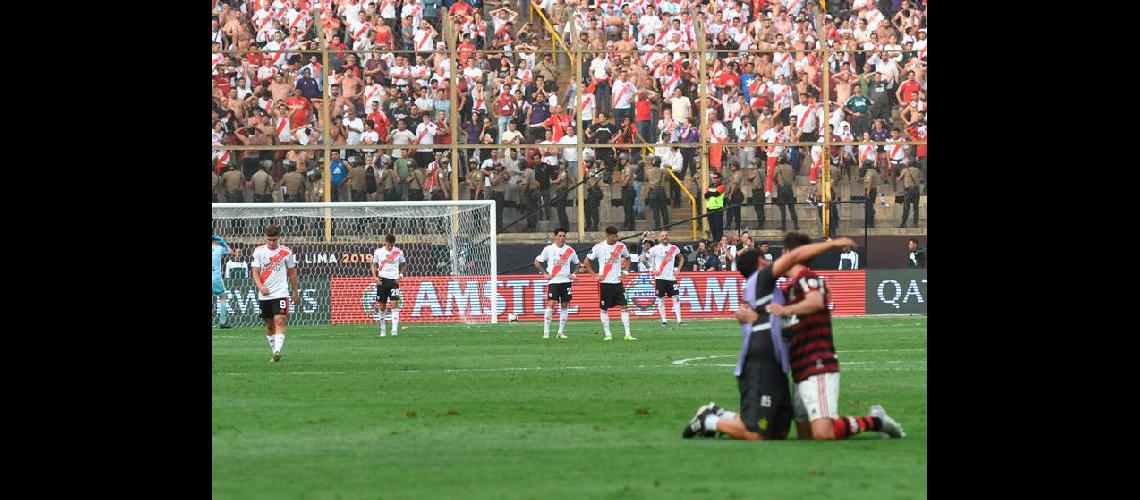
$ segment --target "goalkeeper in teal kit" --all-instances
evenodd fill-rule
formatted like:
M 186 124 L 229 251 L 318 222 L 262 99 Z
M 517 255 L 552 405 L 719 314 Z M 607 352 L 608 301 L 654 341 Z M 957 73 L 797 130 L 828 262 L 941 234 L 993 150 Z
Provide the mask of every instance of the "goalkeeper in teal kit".
M 223 258 L 228 255 L 240 258 L 240 251 L 235 251 L 230 248 L 223 238 L 217 235 L 212 235 L 212 274 L 213 280 L 212 287 L 213 295 L 217 300 L 220 328 L 230 328 L 227 323 L 228 307 L 228 295 L 222 279 L 222 272 L 223 268 L 222 263 Z

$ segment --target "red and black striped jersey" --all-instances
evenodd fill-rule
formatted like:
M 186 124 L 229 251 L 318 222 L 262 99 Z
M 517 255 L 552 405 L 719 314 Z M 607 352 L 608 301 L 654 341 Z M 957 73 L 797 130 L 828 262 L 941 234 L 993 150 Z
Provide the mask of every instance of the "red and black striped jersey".
M 794 382 L 798 383 L 813 375 L 839 371 L 839 363 L 835 353 L 832 334 L 830 311 L 826 308 L 820 312 L 791 318 L 786 324 L 790 326 L 783 330 L 789 341 L 789 356 Z M 822 278 L 810 269 L 806 268 L 793 278 L 783 283 L 781 287 L 789 305 L 801 303 L 810 292 L 823 293 L 825 304 L 829 302 L 829 292 Z

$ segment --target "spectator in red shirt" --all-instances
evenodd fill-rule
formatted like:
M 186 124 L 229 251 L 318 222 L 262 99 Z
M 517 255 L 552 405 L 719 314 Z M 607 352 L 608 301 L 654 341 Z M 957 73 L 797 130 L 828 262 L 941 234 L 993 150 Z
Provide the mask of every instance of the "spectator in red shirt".
M 570 117 L 563 113 L 563 106 L 556 106 L 552 108 L 552 115 L 542 123 L 544 127 L 552 130 L 552 141 L 557 142 L 565 135 L 566 131 L 570 129 L 571 125 Z
M 896 91 L 896 99 L 904 106 L 908 104 L 914 98 L 913 93 L 921 90 L 921 84 L 915 80 L 915 73 L 912 71 L 907 71 L 907 80 L 902 83 Z
M 381 111 L 380 105 L 380 101 L 373 101 L 366 119 L 371 120 L 374 124 L 374 129 L 378 134 L 380 143 L 388 143 L 388 136 L 391 124 L 385 113 Z
M 290 125 L 293 130 L 304 126 L 308 121 L 310 106 L 309 100 L 302 95 L 299 89 L 294 88 L 290 97 L 285 100 L 285 104 L 292 111 Z
M 640 90 L 635 105 L 635 121 L 638 132 L 645 141 L 652 142 L 657 142 L 657 137 L 655 130 L 655 124 L 652 118 L 652 101 L 647 90 Z

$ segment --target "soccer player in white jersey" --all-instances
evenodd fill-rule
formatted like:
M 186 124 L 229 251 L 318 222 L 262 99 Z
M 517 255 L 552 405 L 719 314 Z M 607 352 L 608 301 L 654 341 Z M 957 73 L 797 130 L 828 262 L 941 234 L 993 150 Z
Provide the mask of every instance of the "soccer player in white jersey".
M 650 249 L 649 254 L 650 258 L 651 270 L 656 282 L 656 300 L 661 319 L 662 326 L 667 326 L 665 307 L 665 296 L 672 297 L 673 309 L 678 326 L 684 325 L 681 315 L 680 301 L 678 295 L 677 273 L 681 271 L 684 261 L 684 257 L 678 247 L 670 243 L 668 231 L 660 231 L 658 244 Z
M 572 273 L 573 264 L 579 264 L 579 260 L 575 251 L 566 242 L 566 230 L 560 227 L 554 230 L 554 243 L 545 247 L 535 261 L 534 265 L 548 282 L 548 300 L 544 315 L 544 339 L 549 338 L 549 334 L 552 312 L 556 303 L 561 304 L 558 334 L 558 338 L 563 339 L 567 338 L 564 332 L 569 303 L 572 297 L 572 283 L 577 274 Z
M 299 292 L 298 273 L 296 269 L 296 258 L 294 252 L 286 246 L 278 244 L 280 229 L 275 225 L 271 225 L 266 228 L 266 244 L 257 247 L 254 251 L 251 266 L 251 275 L 257 289 L 261 316 L 265 323 L 267 339 L 272 351 L 271 363 L 280 361 L 280 353 L 284 342 L 289 306 L 290 289 L 292 289 L 292 298 L 295 303 L 299 300 Z
M 403 251 L 394 245 L 396 240 L 395 236 L 391 234 L 386 234 L 384 246 L 374 250 L 371 268 L 371 273 L 377 287 L 376 302 L 381 310 L 380 325 L 380 337 L 386 336 L 386 330 L 385 310 L 390 317 L 392 324 L 392 336 L 397 336 L 399 320 L 399 310 L 394 306 L 401 298 L 398 280 L 402 275 L 406 260 Z
M 608 309 L 614 306 L 622 306 L 621 318 L 624 328 L 625 340 L 636 340 L 630 333 L 630 314 L 622 280 L 627 276 L 630 263 L 630 255 L 624 243 L 617 241 L 618 230 L 613 226 L 605 227 L 606 239 L 596 244 L 587 258 L 579 268 L 595 276 L 592 266 L 591 261 L 597 260 L 601 269 L 600 273 L 596 275 L 599 282 L 600 310 L 600 317 L 605 333 L 604 341 L 612 341 Z

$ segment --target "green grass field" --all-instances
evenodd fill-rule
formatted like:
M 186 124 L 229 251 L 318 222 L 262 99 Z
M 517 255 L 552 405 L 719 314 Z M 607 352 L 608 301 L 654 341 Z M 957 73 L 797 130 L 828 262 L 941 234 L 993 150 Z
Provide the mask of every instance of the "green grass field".
M 694 320 L 682 328 L 663 328 L 654 320 L 633 321 L 634 343 L 620 340 L 621 322 L 614 314 L 615 341 L 603 343 L 599 321 L 569 322 L 567 340 L 541 339 L 541 322 L 478 326 L 404 323 L 400 336 L 380 338 L 372 326 L 290 327 L 281 363 L 269 364 L 269 348 L 261 329 L 213 330 L 212 484 L 214 498 L 657 498 L 704 497 L 913 499 L 926 497 L 926 317 L 836 318 L 835 341 L 841 361 L 840 414 L 864 415 L 870 405 L 880 403 L 903 425 L 908 437 L 898 440 L 881 439 L 877 433 L 862 434 L 841 442 L 740 442 L 727 439 L 681 439 L 681 431 L 698 406 L 712 400 L 734 411 L 740 406 L 732 368 L 740 343 L 740 330 L 732 320 Z

